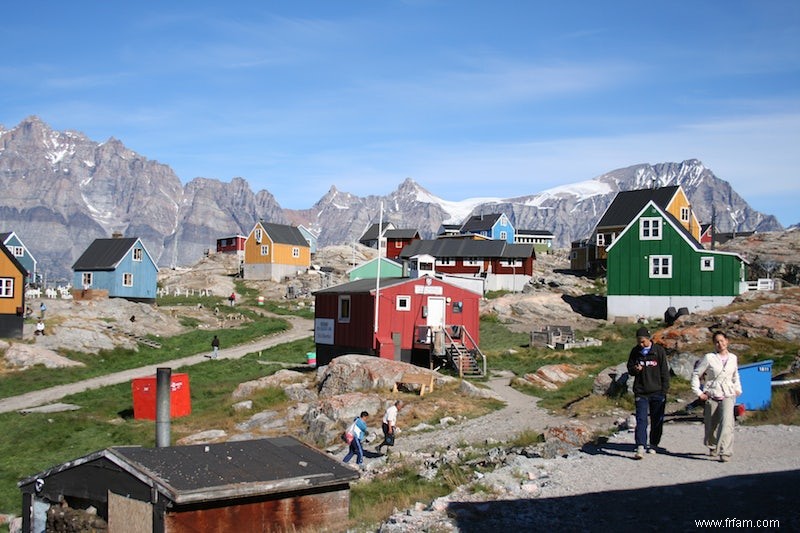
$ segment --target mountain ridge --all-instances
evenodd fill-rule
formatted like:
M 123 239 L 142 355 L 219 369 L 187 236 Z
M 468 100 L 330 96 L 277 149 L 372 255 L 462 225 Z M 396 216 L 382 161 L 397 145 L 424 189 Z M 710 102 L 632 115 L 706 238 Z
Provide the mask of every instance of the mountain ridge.
M 377 221 L 383 204 L 384 219 L 400 227 L 417 228 L 423 237 L 433 237 L 442 223 L 459 223 L 472 214 L 505 212 L 519 229 L 547 229 L 554 233 L 556 247 L 568 246 L 570 242 L 587 236 L 618 191 L 655 186 L 682 184 L 700 221 L 710 222 L 712 206 L 716 206 L 718 231 L 767 231 L 783 229 L 775 217 L 753 210 L 730 186 L 697 160 L 689 159 L 679 163 L 639 164 L 607 172 L 595 178 L 511 198 L 478 197 L 455 202 L 440 198 L 409 177 L 388 195 L 357 196 L 333 186 L 308 209 L 283 209 L 268 190 L 253 191 L 245 178 L 235 177 L 229 182 L 197 176 L 183 185 L 170 166 L 137 154 L 114 137 L 99 143 L 74 130 L 56 131 L 34 115 L 9 130 L 0 125 L 0 185 L 5 194 L 0 199 L 0 230 L 16 232 L 53 276 L 69 279 L 70 266 L 94 238 L 108 237 L 114 232 L 140 237 L 162 268 L 193 263 L 221 237 L 249 232 L 257 220 L 304 225 L 319 234 L 319 246 L 354 243 L 370 224 Z

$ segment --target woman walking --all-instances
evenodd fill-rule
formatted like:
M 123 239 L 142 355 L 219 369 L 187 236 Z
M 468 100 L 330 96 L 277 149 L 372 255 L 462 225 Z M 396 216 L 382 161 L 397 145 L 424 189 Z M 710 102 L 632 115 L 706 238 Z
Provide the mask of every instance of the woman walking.
M 708 449 L 711 456 L 718 455 L 721 462 L 729 461 L 733 451 L 734 407 L 736 397 L 742 394 L 742 390 L 738 372 L 738 361 L 736 355 L 728 351 L 728 338 L 724 332 L 718 331 L 713 334 L 714 352 L 707 353 L 695 366 L 691 380 L 692 391 L 705 403 L 704 412 L 704 444 Z M 700 380 L 705 374 L 705 384 L 701 390 Z

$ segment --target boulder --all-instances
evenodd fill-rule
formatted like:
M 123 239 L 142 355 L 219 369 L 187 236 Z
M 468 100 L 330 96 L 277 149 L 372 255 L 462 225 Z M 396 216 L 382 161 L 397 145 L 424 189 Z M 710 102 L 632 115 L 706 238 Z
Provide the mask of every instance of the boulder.
M 305 379 L 305 374 L 295 371 L 282 369 L 274 374 L 250 381 L 239 384 L 232 394 L 233 400 L 239 400 L 250 396 L 259 390 L 269 387 L 280 387 L 287 383 L 296 382 Z
M 539 368 L 535 373 L 529 374 L 525 374 L 524 379 L 532 384 L 547 390 L 556 390 L 562 385 L 582 375 L 581 370 L 576 366 L 569 364 L 556 364 L 554 365 L 546 365 Z
M 624 362 L 617 365 L 605 368 L 597 375 L 593 383 L 592 393 L 599 395 L 609 395 L 614 396 L 620 394 L 624 391 L 632 393 L 633 383 L 633 378 L 628 374 L 627 363 Z
M 200 444 L 214 442 L 220 439 L 227 437 L 227 433 L 223 430 L 219 429 L 213 429 L 204 431 L 181 438 L 176 441 L 176 445 L 185 445 Z
M 493 399 L 504 402 L 506 401 L 498 394 L 491 389 L 479 387 L 472 383 L 466 380 L 462 380 L 459 386 L 459 392 L 468 397 Z
M 689 381 L 694 370 L 694 366 L 699 359 L 699 355 L 687 352 L 682 352 L 668 357 L 670 368 L 673 374 Z
M 334 358 L 331 363 L 319 368 L 317 374 L 320 397 L 330 397 L 358 391 L 370 390 L 391 391 L 396 382 L 400 380 L 405 372 L 422 373 L 434 375 L 435 384 L 440 385 L 450 380 L 433 371 L 406 363 L 364 355 L 350 354 Z
M 293 383 L 284 387 L 284 391 L 289 399 L 293 401 L 304 402 L 309 402 L 317 400 L 318 397 L 316 391 L 311 389 L 304 383 Z
M 21 369 L 25 369 L 37 365 L 42 365 L 48 368 L 61 368 L 81 366 L 86 366 L 81 362 L 74 361 L 62 356 L 51 350 L 34 345 L 19 343 L 12 343 L 6 351 L 4 356 L 7 366 Z

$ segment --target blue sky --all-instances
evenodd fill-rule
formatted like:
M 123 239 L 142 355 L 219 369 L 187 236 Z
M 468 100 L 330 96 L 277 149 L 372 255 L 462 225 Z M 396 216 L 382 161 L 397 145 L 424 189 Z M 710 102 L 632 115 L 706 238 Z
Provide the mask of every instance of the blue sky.
M 184 183 L 198 176 L 228 180 L 240 175 L 256 190 L 268 189 L 283 207 L 307 208 L 332 187 L 359 195 L 390 193 L 408 176 L 444 200 L 524 195 L 591 178 L 614 169 L 641 163 L 675 162 L 696 157 L 760 211 L 776 215 L 785 226 L 800 221 L 800 1 L 605 2 L 328 0 L 251 2 L 61 2 L 11 3 L 3 7 L 0 65 L 0 123 L 9 128 L 35 114 L 57 130 L 74 129 L 99 142 L 114 136 L 135 152 L 171 166 Z

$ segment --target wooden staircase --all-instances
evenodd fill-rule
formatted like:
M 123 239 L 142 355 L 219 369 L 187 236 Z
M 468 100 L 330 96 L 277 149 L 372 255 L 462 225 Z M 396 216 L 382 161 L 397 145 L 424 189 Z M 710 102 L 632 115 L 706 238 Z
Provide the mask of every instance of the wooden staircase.
M 132 338 L 140 344 L 156 349 L 160 349 L 162 346 L 161 344 L 148 338 L 137 335 L 133 333 L 123 331 L 119 329 L 112 325 L 107 325 L 106 327 L 113 332 L 122 334 Z
M 445 329 L 445 342 L 446 346 L 445 351 L 449 364 L 458 371 L 460 377 L 482 377 L 486 375 L 486 358 L 467 330 L 464 327 L 460 328 L 458 336 L 454 337 L 450 332 Z

